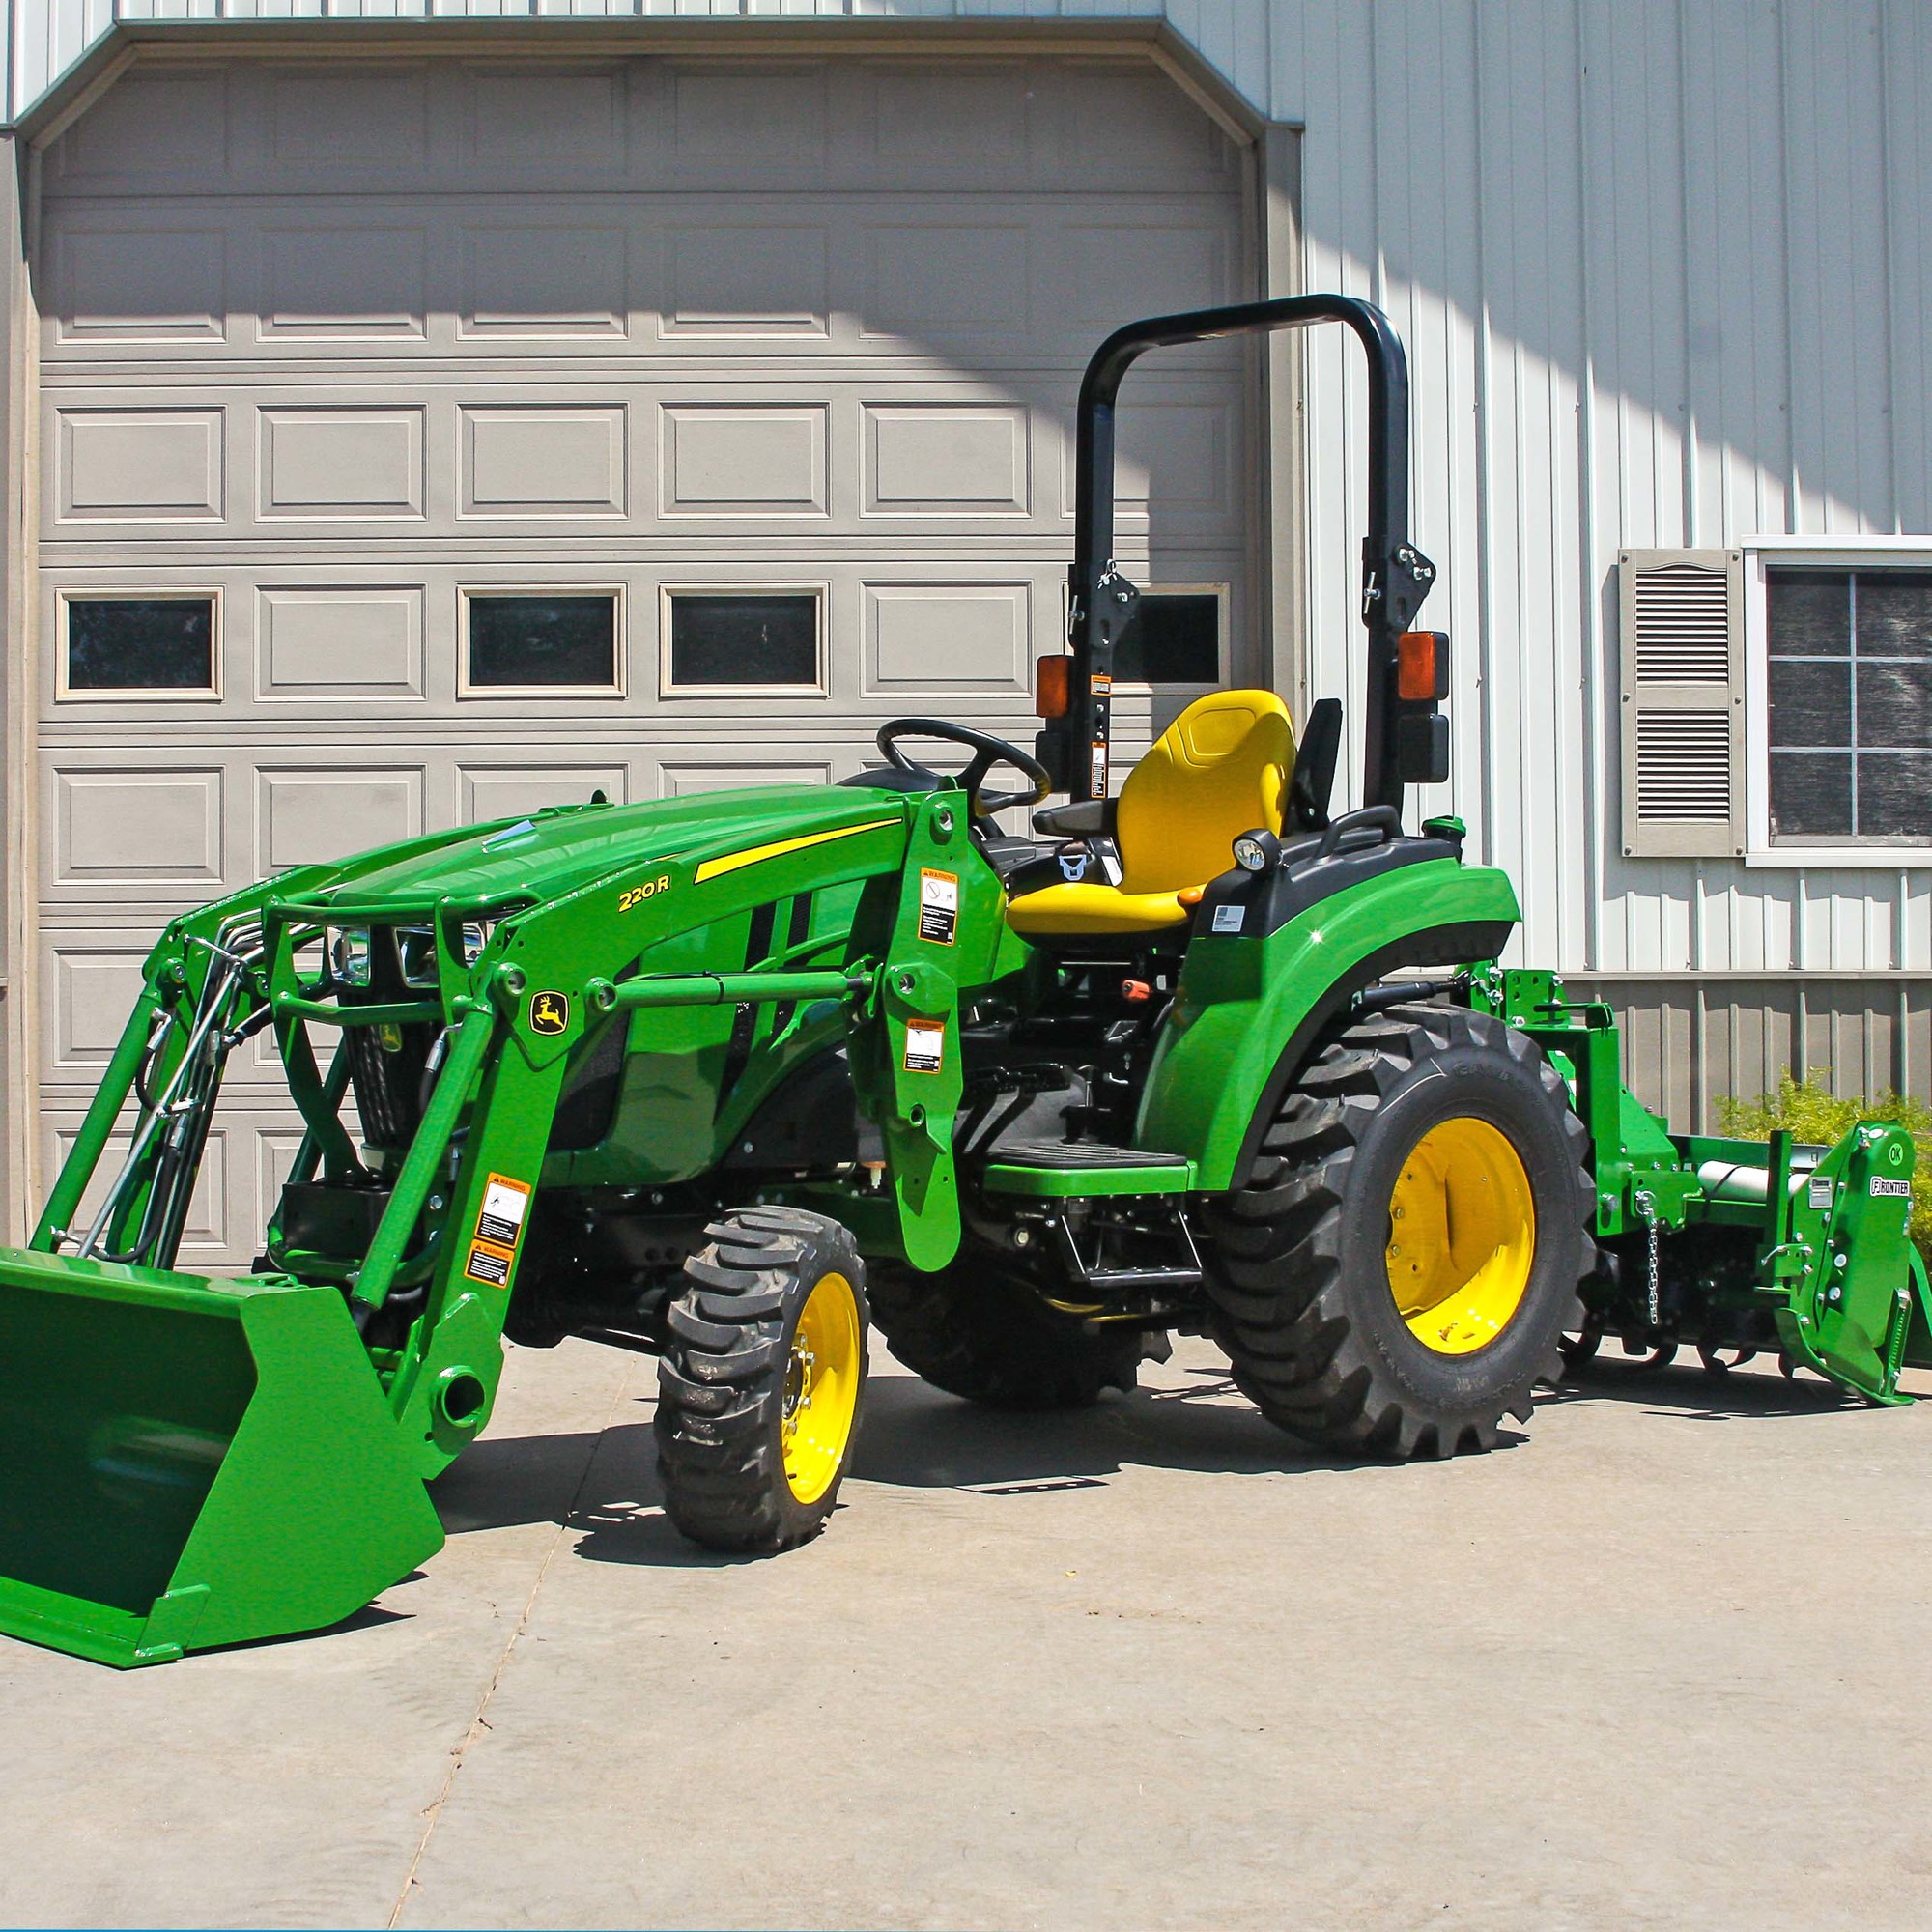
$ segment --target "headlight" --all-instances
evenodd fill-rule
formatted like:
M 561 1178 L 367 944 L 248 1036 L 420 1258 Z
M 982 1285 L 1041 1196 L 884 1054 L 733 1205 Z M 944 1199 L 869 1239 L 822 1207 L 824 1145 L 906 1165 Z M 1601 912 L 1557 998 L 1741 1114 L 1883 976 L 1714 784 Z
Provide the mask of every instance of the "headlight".
M 1249 872 L 1259 872 L 1267 869 L 1279 847 L 1272 834 L 1264 829 L 1249 832 L 1239 836 L 1233 842 L 1233 856 L 1237 867 Z
M 339 983 L 355 987 L 367 987 L 371 981 L 371 950 L 370 933 L 368 927 L 345 927 L 330 932 L 329 956 L 333 976 Z
M 415 990 L 434 990 L 440 985 L 435 932 L 431 926 L 397 928 L 395 936 L 400 976 L 406 985 Z

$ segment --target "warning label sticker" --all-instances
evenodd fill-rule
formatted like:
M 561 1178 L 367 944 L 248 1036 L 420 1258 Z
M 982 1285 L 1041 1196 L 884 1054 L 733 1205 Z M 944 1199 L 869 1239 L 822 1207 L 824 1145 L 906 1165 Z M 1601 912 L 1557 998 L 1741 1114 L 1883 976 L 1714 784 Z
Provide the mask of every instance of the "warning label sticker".
M 905 1071 L 937 1073 L 942 1070 L 945 1035 L 945 1025 L 939 1021 L 914 1019 L 908 1021 L 903 1064 Z
M 500 1287 L 507 1282 L 513 1260 L 511 1250 L 479 1240 L 472 1242 L 465 1271 L 466 1276 L 489 1285 Z
M 1814 1178 L 1809 1180 L 1807 1190 L 1807 1207 L 1815 1210 L 1828 1210 L 1832 1207 L 1834 1193 L 1834 1184 L 1830 1178 Z
M 1237 904 L 1221 904 L 1213 909 L 1211 928 L 1216 933 L 1238 932 L 1244 928 L 1245 908 Z
M 918 936 L 923 940 L 950 946 L 955 943 L 959 902 L 959 883 L 957 875 L 931 868 L 922 868 L 920 879 L 920 899 Z
M 1108 779 L 1108 748 L 1105 741 L 1095 741 L 1091 748 L 1092 757 L 1091 761 L 1090 795 L 1096 798 L 1105 798 Z
M 1879 1177 L 1871 1179 L 1869 1191 L 1872 1197 L 1910 1197 L 1910 1183 L 1906 1179 Z
M 478 1238 L 513 1248 L 521 1234 L 527 1211 L 531 1194 L 530 1186 L 492 1172 L 487 1179 L 484 1197 L 475 1232 Z

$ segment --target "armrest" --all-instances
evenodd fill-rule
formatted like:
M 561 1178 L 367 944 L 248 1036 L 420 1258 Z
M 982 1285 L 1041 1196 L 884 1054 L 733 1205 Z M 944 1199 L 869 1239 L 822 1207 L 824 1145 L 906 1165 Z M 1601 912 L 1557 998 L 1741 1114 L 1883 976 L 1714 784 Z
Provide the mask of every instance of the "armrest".
M 1107 798 L 1073 802 L 1034 811 L 1032 822 L 1037 832 L 1064 838 L 1112 833 L 1115 829 L 1117 799 Z

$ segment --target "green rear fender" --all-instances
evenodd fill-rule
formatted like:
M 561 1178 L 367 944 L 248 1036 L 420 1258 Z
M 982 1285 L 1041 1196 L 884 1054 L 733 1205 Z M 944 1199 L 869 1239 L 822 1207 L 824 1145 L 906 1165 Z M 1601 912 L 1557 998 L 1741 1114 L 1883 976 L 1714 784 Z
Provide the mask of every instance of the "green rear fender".
M 1268 934 L 1253 938 L 1199 934 L 1190 941 L 1173 1010 L 1150 1072 L 1136 1133 L 1137 1145 L 1193 1158 L 1201 1189 L 1219 1192 L 1236 1184 L 1253 1123 L 1349 994 L 1390 972 L 1493 957 L 1521 915 L 1507 875 L 1445 859 L 1403 867 L 1334 894 Z

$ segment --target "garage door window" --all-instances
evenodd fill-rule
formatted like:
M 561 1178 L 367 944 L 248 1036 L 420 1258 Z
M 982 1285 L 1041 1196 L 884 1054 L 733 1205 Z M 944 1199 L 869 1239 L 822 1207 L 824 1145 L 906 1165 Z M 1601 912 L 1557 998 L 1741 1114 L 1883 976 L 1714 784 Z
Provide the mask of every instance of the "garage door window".
M 817 591 L 754 592 L 667 592 L 668 652 L 665 686 L 671 692 L 736 690 L 822 690 L 821 598 Z
M 1156 587 L 1143 590 L 1135 616 L 1116 645 L 1114 675 L 1116 683 L 1204 690 L 1217 689 L 1223 681 L 1224 590 L 1221 586 Z
M 144 694 L 217 696 L 215 643 L 216 598 L 208 593 L 189 596 L 65 597 L 61 689 L 63 696 Z
M 470 592 L 466 596 L 467 629 L 464 689 L 469 693 L 492 696 L 518 693 L 592 692 L 611 695 L 619 691 L 619 597 L 613 592 L 565 595 Z

